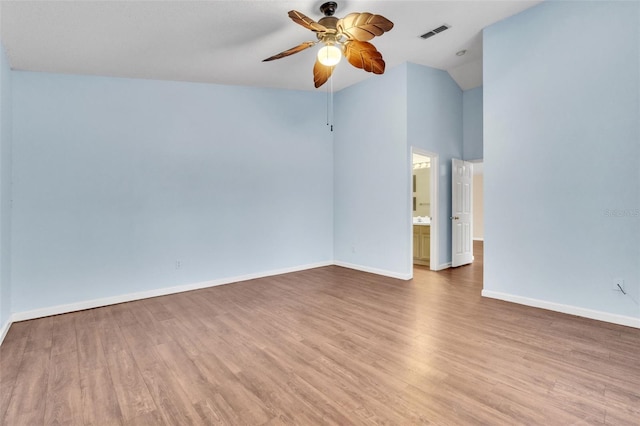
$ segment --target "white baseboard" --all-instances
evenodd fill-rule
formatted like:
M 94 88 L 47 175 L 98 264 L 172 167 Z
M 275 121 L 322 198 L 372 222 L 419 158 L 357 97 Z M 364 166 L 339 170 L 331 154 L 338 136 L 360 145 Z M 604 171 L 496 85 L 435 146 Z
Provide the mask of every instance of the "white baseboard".
M 6 323 L 2 325 L 2 328 L 0 328 L 0 345 L 1 345 L 12 323 L 12 318 L 10 317 L 6 322 Z
M 353 264 L 345 262 L 339 261 L 334 261 L 333 263 L 334 265 L 356 270 L 375 274 L 403 280 L 410 280 L 412 277 L 412 273 L 407 274 L 403 274 L 391 271 L 384 270 L 361 265 Z
M 15 313 L 0 327 L 0 343 L 1 345 L 12 323 L 27 320 L 116 304 L 210 287 L 311 269 L 333 265 L 403 280 L 408 280 L 412 278 L 412 274 L 402 274 L 390 271 L 338 261 L 327 261 L 316 263 L 220 279 L 185 285 L 170 287 L 103 298 Z M 551 302 L 482 289 L 482 297 L 491 298 L 583 317 L 612 323 L 636 328 L 640 328 L 640 319 Z M 451 263 L 446 263 L 438 266 L 436 270 L 442 270 L 451 267 Z
M 225 278 L 197 283 L 151 290 L 109 297 L 78 302 L 74 303 L 43 308 L 29 311 L 14 313 L 11 318 L 12 322 L 21 321 L 100 307 L 121 303 L 144 299 L 189 291 L 227 284 L 294 272 L 326 266 L 334 265 L 332 261 L 328 261 L 268 271 L 257 273 Z
M 438 271 L 450 268 L 451 266 L 451 262 L 446 262 L 448 263 L 441 264 L 436 266 L 435 269 L 433 269 L 431 270 Z
M 227 284 L 306 270 L 328 266 L 335 265 L 385 276 L 407 280 L 411 279 L 411 274 L 399 274 L 389 271 L 341 262 L 327 261 L 274 270 L 219 279 L 196 283 L 132 293 L 83 301 L 67 304 L 14 313 L 0 330 L 0 345 L 13 322 L 22 321 L 94 308 L 172 294 L 195 290 Z
M 483 289 L 481 294 L 484 297 L 496 299 L 548 310 L 587 318 L 636 328 L 640 328 L 640 318 L 637 318 L 588 309 L 570 305 L 567 305 L 530 298 L 514 295 L 486 290 Z

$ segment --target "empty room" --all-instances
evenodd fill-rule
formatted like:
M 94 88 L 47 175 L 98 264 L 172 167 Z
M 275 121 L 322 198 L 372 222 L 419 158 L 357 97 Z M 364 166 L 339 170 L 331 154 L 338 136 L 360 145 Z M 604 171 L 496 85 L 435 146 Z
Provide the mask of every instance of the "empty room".
M 270 1 L 0 1 L 0 425 L 410 425 L 640 425 L 640 1 Z

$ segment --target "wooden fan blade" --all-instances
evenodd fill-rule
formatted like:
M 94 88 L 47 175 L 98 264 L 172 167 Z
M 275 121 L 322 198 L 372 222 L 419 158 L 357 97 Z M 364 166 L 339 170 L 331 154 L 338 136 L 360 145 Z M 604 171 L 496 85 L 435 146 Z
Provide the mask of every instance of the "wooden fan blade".
M 383 74 L 385 69 L 385 63 L 380 52 L 371 43 L 356 40 L 352 40 L 345 43 L 344 48 L 344 54 L 350 64 L 356 67 L 375 74 Z
M 299 52 L 311 47 L 316 44 L 316 42 L 308 41 L 301 44 L 290 49 L 286 50 L 268 58 L 263 60 L 263 62 L 271 61 L 285 57 Z
M 331 76 L 336 66 L 326 66 L 322 64 L 316 59 L 313 70 L 314 78 L 314 82 L 315 88 L 318 88 L 324 84 Z
M 351 40 L 366 41 L 383 34 L 389 31 L 393 28 L 394 24 L 386 18 L 382 16 L 369 13 L 351 13 L 338 21 L 337 26 L 338 31 Z
M 322 33 L 327 31 L 326 27 L 316 22 L 310 18 L 303 14 L 294 10 L 288 11 L 288 16 L 296 23 L 314 32 L 318 33 L 318 32 Z

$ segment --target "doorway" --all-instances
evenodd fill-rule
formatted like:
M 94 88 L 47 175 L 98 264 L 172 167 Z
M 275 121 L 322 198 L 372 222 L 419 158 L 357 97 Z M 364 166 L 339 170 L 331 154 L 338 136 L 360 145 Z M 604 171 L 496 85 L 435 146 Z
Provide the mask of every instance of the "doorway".
M 411 152 L 411 162 L 410 200 L 411 222 L 410 242 L 411 264 L 426 266 L 433 270 L 438 270 L 439 261 L 438 248 L 438 169 L 438 154 L 412 147 Z

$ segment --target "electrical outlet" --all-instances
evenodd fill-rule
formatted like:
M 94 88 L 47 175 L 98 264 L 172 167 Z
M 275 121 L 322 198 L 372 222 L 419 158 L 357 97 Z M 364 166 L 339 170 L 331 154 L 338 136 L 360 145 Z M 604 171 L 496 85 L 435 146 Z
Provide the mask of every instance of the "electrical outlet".
M 354 253 L 356 253 L 356 249 L 355 246 L 352 246 L 351 248 L 351 252 Z
M 181 262 L 180 260 L 176 260 L 175 263 L 175 269 L 177 270 L 181 269 Z
M 615 278 L 613 281 L 613 286 L 615 290 L 620 291 L 624 293 L 626 291 L 624 285 L 624 279 L 622 278 Z

